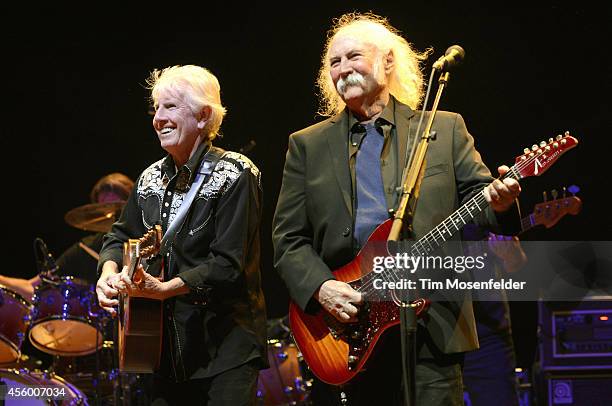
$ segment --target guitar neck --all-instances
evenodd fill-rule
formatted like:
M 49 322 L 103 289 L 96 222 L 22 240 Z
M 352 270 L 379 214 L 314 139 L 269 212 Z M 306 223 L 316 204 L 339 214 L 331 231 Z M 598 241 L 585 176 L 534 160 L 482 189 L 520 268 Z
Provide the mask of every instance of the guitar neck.
M 449 216 L 437 226 L 413 244 L 411 251 L 411 255 L 426 255 L 432 252 L 439 247 L 489 206 L 486 200 L 483 189 Z M 513 165 L 506 174 L 500 177 L 500 180 L 511 178 L 516 180 L 520 179 L 520 175 Z
M 138 257 L 134 258 L 132 258 L 128 267 L 127 273 L 131 281 L 132 280 L 133 282 L 134 275 L 138 265 L 139 265 L 140 261 L 140 258 Z

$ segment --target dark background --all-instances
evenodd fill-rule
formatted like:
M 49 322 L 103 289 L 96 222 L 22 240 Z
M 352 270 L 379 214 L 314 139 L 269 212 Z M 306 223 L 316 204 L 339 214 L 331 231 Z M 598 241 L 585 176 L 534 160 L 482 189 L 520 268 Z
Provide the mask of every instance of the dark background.
M 524 238 L 563 240 L 608 240 L 612 227 L 607 208 L 607 178 L 610 122 L 609 11 L 580 4 L 569 7 L 553 1 L 525 8 L 505 6 L 428 6 L 406 2 L 352 2 L 298 3 L 275 6 L 253 2 L 246 5 L 228 2 L 199 9 L 170 4 L 145 10 L 42 10 L 30 11 L 23 23 L 5 36 L 18 57 L 5 64 L 27 76 L 26 81 L 5 77 L 8 87 L 15 86 L 22 97 L 10 102 L 27 117 L 6 119 L 5 135 L 21 147 L 8 149 L 7 159 L 17 159 L 18 164 L 5 165 L 5 224 L 13 224 L 11 244 L 7 244 L 4 274 L 31 277 L 36 273 L 32 244 L 35 237 L 42 237 L 55 257 L 85 233 L 64 223 L 64 213 L 87 202 L 92 183 L 109 172 L 120 171 L 134 178 L 150 163 L 164 156 L 151 125 L 145 80 L 152 69 L 178 64 L 198 64 L 208 68 L 220 79 L 223 103 L 228 109 L 219 146 L 236 151 L 253 139 L 257 146 L 247 154 L 262 170 L 265 200 L 262 234 L 262 275 L 270 318 L 286 314 L 288 298 L 285 288 L 272 267 L 271 222 L 281 180 L 288 134 L 321 119 L 316 116 L 317 102 L 314 84 L 326 31 L 332 18 L 348 11 L 371 11 L 385 16 L 419 49 L 434 48 L 428 67 L 452 44 L 460 44 L 466 51 L 465 63 L 453 73 L 439 108 L 462 113 L 487 166 L 512 164 L 523 148 L 568 130 L 579 139 L 580 145 L 562 157 L 544 176 L 524 180 L 521 202 L 525 215 L 541 200 L 542 191 L 578 184 L 584 208 L 578 216 L 566 216 L 553 229 L 532 231 Z M 536 310 L 535 303 L 512 303 L 514 330 L 520 366 L 530 364 L 534 355 Z

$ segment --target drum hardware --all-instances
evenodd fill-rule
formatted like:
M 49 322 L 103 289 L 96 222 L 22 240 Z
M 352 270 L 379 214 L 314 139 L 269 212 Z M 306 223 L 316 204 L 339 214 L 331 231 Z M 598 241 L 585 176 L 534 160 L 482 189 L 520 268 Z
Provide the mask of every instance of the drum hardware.
M 309 404 L 309 397 L 312 381 L 308 379 L 304 379 L 305 366 L 303 362 L 301 354 L 295 345 L 287 340 L 271 339 L 268 342 L 268 360 L 270 368 L 260 371 L 257 392 L 258 405 L 271 406 L 277 406 L 290 404 L 295 405 L 305 405 Z
M 69 357 L 55 355 L 53 362 L 52 371 L 61 376 L 77 387 L 87 396 L 91 403 L 95 404 L 99 401 L 109 401 L 114 398 L 119 375 L 118 369 L 116 367 L 116 359 L 115 346 L 113 341 L 107 340 L 102 344 L 100 349 L 93 354 L 81 356 Z
M 42 280 L 56 280 L 57 278 L 56 273 L 59 268 L 53 255 L 50 253 L 46 244 L 42 238 L 37 237 L 34 241 L 34 253 L 38 270 L 39 276 Z

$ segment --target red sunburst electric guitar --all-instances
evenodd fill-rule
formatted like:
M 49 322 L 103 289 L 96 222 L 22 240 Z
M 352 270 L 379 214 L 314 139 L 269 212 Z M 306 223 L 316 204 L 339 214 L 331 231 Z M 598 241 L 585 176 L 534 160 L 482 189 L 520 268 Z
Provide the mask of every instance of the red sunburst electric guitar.
M 289 306 L 289 320 L 294 339 L 310 369 L 318 378 L 327 383 L 337 385 L 349 382 L 364 368 L 378 341 L 385 331 L 400 323 L 399 309 L 394 300 L 380 301 L 382 300 L 369 301 L 366 294 L 365 303 L 361 308 L 356 323 L 340 323 L 330 314 L 322 309 L 316 314 L 307 314 L 292 301 Z M 357 290 L 364 292 L 369 290 L 374 279 L 369 275 L 372 271 L 373 257 L 389 255 L 385 246 L 394 220 L 390 219 L 379 226 L 372 234 L 355 259 L 333 272 L 336 279 L 347 283 Z M 502 178 L 511 177 L 515 179 L 541 175 L 564 153 L 578 144 L 577 140 L 566 132 L 564 136 L 560 135 L 525 150 L 523 155 L 517 157 L 513 166 Z M 488 206 L 482 190 L 432 230 L 413 244 L 412 255 L 428 255 L 441 245 Z M 428 305 L 427 300 L 420 299 L 415 301 L 417 317 L 422 315 Z

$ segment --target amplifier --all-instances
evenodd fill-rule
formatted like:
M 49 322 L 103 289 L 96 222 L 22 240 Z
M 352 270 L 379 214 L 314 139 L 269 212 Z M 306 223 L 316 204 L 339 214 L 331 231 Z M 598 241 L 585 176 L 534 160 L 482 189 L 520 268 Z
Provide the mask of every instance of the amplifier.
M 580 302 L 548 302 L 540 301 L 538 306 L 539 314 L 539 322 L 540 368 L 544 370 L 612 369 L 612 297 L 601 297 L 597 298 L 589 298 Z
M 542 382 L 542 391 L 538 397 L 538 405 L 557 406 L 609 406 L 612 401 L 612 373 L 578 372 L 544 372 Z

